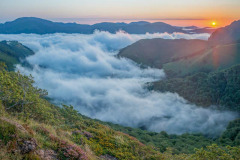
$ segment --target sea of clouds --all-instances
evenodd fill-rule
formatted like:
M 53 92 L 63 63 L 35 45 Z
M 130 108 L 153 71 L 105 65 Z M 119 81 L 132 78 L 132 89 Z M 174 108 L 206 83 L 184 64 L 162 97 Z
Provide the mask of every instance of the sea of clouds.
M 70 34 L 58 34 L 40 35 L 30 34 L 8 35 L 0 35 L 0 40 L 17 40 L 32 49 L 36 54 L 27 58 L 27 60 L 34 68 L 25 68 L 19 65 L 16 68 L 26 75 L 32 74 L 35 79 L 36 85 L 43 89 L 47 89 L 49 93 L 49 97 L 53 99 L 55 103 L 61 103 L 70 104 L 82 114 L 94 118 L 127 126 L 136 127 L 143 127 L 152 131 L 165 131 L 176 134 L 189 133 L 196 133 L 200 132 L 212 136 L 220 134 L 226 127 L 229 121 L 235 119 L 237 115 L 228 111 L 220 111 L 212 109 L 206 109 L 190 104 L 176 93 L 163 93 L 146 90 L 146 82 L 151 82 L 165 78 L 164 70 L 150 68 L 142 69 L 134 62 L 125 58 L 117 58 L 116 55 L 120 49 L 141 39 L 153 38 L 176 39 L 184 38 L 187 39 L 199 39 L 208 40 L 209 34 L 189 34 L 176 33 L 170 34 L 166 33 L 158 34 L 132 35 L 121 32 L 115 34 L 111 34 L 107 32 L 96 32 L 92 35 Z

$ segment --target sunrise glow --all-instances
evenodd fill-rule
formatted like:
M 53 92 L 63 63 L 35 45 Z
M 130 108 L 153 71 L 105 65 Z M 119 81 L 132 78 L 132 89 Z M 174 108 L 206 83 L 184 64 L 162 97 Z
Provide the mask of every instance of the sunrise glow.
M 180 25 L 184 26 L 193 25 L 201 27 L 214 27 L 212 26 L 221 27 L 227 25 L 233 21 L 238 19 L 240 12 L 239 8 L 240 4 L 240 0 L 221 0 L 221 3 L 217 3 L 213 0 L 203 0 L 199 1 L 187 0 L 174 0 L 170 1 L 158 0 L 138 0 L 136 4 L 136 0 L 124 0 L 120 1 L 114 0 L 93 0 L 89 1 L 83 0 L 84 1 L 74 0 L 70 1 L 62 0 L 42 0 L 38 2 L 30 0 L 24 0 L 24 3 L 19 1 L 11 0 L 1 0 L 0 11 L 0 23 L 13 20 L 19 17 L 37 17 L 52 20 L 54 21 L 75 22 L 83 24 L 92 24 L 102 22 L 122 22 L 143 21 L 165 22 L 174 25 Z M 211 19 L 217 20 L 217 23 L 211 24 Z

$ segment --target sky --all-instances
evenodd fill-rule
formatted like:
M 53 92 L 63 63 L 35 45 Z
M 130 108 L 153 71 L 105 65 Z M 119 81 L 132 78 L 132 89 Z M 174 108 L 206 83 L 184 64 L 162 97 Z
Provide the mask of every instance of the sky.
M 218 21 L 218 25 L 224 25 L 234 20 L 240 19 L 240 0 L 0 0 L 0 22 L 4 22 L 9 20 L 13 20 L 19 17 L 38 17 L 58 21 L 75 21 L 81 23 L 92 23 L 102 21 L 122 21 L 145 20 L 153 21 L 166 20 L 172 23 L 181 23 L 174 20 L 185 20 L 183 21 L 201 20 L 202 25 L 208 25 L 209 21 Z

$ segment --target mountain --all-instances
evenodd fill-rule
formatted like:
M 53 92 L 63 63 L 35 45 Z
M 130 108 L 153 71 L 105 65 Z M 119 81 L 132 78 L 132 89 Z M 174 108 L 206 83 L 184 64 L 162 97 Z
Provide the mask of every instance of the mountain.
M 154 33 L 161 33 L 168 32 L 166 33 L 180 32 L 185 33 L 187 32 L 183 30 L 162 22 L 151 23 L 145 22 L 134 22 L 129 24 L 125 26 L 124 26 L 122 30 L 126 31 L 128 33 L 133 34 L 137 34 Z
M 240 20 L 236 21 L 235 21 L 229 25 L 225 27 L 217 29 L 215 32 L 213 32 L 209 39 L 209 43 L 212 45 L 216 45 L 225 44 L 233 43 L 240 40 Z
M 9 70 L 14 70 L 14 65 L 19 63 L 26 64 L 26 62 L 24 60 L 26 57 L 34 54 L 34 52 L 25 46 L 20 43 L 16 41 L 1 41 L 0 44 L 0 61 L 5 63 L 7 66 Z
M 210 34 L 216 31 L 216 29 L 214 28 L 205 27 L 203 28 L 197 28 L 189 31 L 192 31 L 192 33 L 209 33 Z
M 168 39 L 162 39 L 156 38 L 158 39 L 149 39 L 141 40 L 121 50 L 120 51 L 118 55 L 122 57 L 126 57 L 138 63 L 149 66 L 158 68 L 162 68 L 163 64 L 171 62 L 181 58 L 181 57 L 185 57 L 191 55 L 196 52 L 203 50 L 207 47 L 207 42 L 202 40 L 197 40 L 175 39 L 176 40 Z
M 93 31 L 89 25 L 82 25 L 74 23 L 59 23 L 53 22 L 46 20 L 38 18 L 30 17 L 26 17 L 22 18 L 19 18 L 11 22 L 7 22 L 3 24 L 0 25 L 0 33 L 5 34 L 10 34 L 29 33 L 43 34 L 56 33 L 82 33 L 89 34 L 93 32 Z
M 163 69 L 167 75 L 167 79 L 149 84 L 149 89 L 151 89 L 163 92 L 170 92 L 177 93 L 191 103 L 207 107 L 214 105 L 220 106 L 225 109 L 232 110 L 240 112 L 239 104 L 240 100 L 239 74 L 240 68 L 239 69 L 240 61 L 240 42 L 239 25 L 240 21 L 235 21 L 230 25 L 215 31 L 211 36 L 208 41 L 192 40 L 165 40 L 161 39 L 141 40 L 123 49 L 119 52 L 119 56 L 125 57 L 129 58 L 138 63 L 147 66 Z
M 104 22 L 102 23 L 98 23 L 91 26 L 89 27 L 93 28 L 93 32 L 95 30 L 103 31 L 107 31 L 111 33 L 115 33 L 119 31 L 119 30 L 123 30 L 124 27 L 128 25 L 125 23 L 114 23 Z
M 95 30 L 106 31 L 107 31 L 111 33 L 115 33 L 120 30 L 124 31 L 131 34 L 135 34 L 156 33 L 165 33 L 163 32 L 171 33 L 175 32 L 188 33 L 202 33 L 202 31 L 192 30 L 185 30 L 181 27 L 177 27 L 161 22 L 151 23 L 143 21 L 137 22 L 133 22 L 128 24 L 126 23 L 111 23 L 107 22 L 91 25 L 72 23 L 66 23 L 54 22 L 47 20 L 42 19 L 33 17 L 22 17 L 24 18 L 19 18 L 13 21 L 4 23 L 5 24 L 0 24 L 0 34 L 17 34 L 24 33 L 28 34 L 31 33 L 40 34 L 63 33 L 71 33 L 92 34 Z M 208 32 L 208 29 L 203 32 Z
M 234 65 L 240 64 L 240 43 L 234 43 L 232 44 L 220 45 L 213 47 L 204 49 L 198 52 L 189 55 L 184 57 L 182 57 L 174 61 L 167 63 L 163 64 L 163 68 L 168 75 L 171 76 L 183 76 L 190 75 L 195 73 L 202 72 L 208 73 L 214 71 L 225 69 L 226 69 Z
M 204 33 L 210 33 L 210 34 L 214 32 L 215 31 L 217 30 L 214 28 L 206 27 L 202 28 L 195 26 L 189 26 L 183 27 L 175 26 L 178 28 L 184 30 L 189 32 L 187 33 L 197 33 L 195 34 Z
M 138 63 L 144 65 L 159 68 L 163 68 L 168 75 L 172 77 L 187 76 L 199 72 L 206 72 L 206 73 L 214 71 L 228 68 L 232 66 L 240 63 L 240 33 L 239 29 L 240 25 L 240 20 L 234 22 L 228 26 L 218 29 L 214 32 L 213 32 L 208 41 L 194 40 L 182 40 L 184 39 L 176 40 L 157 39 L 145 40 L 141 40 L 119 51 L 119 56 L 120 56 L 129 58 Z M 194 26 L 189 28 L 195 28 Z
M 186 29 L 186 30 L 194 30 L 194 29 L 199 29 L 199 27 L 193 25 L 192 26 L 179 27 L 179 28 Z M 178 26 L 177 27 L 178 27 Z

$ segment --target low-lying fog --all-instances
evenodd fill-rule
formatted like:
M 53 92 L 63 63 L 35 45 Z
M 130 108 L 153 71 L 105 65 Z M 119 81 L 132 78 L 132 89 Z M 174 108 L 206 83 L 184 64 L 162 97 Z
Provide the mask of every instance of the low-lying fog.
M 32 69 L 24 68 L 19 65 L 16 68 L 25 74 L 31 74 L 35 77 L 36 85 L 40 87 L 48 90 L 50 97 L 54 99 L 56 103 L 63 103 L 73 105 L 75 109 L 86 116 L 127 126 L 136 127 L 140 127 L 144 126 L 149 130 L 158 132 L 163 130 L 169 133 L 181 134 L 188 132 L 199 132 L 213 136 L 222 132 L 230 120 L 233 120 L 236 116 L 234 113 L 226 111 L 222 112 L 212 109 L 206 109 L 190 104 L 185 100 L 174 93 L 163 93 L 148 91 L 144 85 L 147 82 L 159 80 L 165 77 L 164 71 L 152 68 L 144 69 L 139 68 L 137 64 L 127 59 L 123 58 L 118 59 L 114 55 L 118 54 L 118 50 L 141 39 L 152 38 L 179 39 L 179 38 L 192 39 L 202 39 L 207 40 L 210 34 L 196 34 L 190 35 L 178 33 L 170 34 L 159 34 L 131 35 L 120 32 L 116 34 L 112 34 L 105 32 L 97 32 L 92 35 L 70 34 L 61 34 L 39 35 L 32 34 L 8 35 L 0 35 L 0 40 L 17 40 L 35 51 L 35 55 L 28 57 L 27 61 L 35 67 Z

